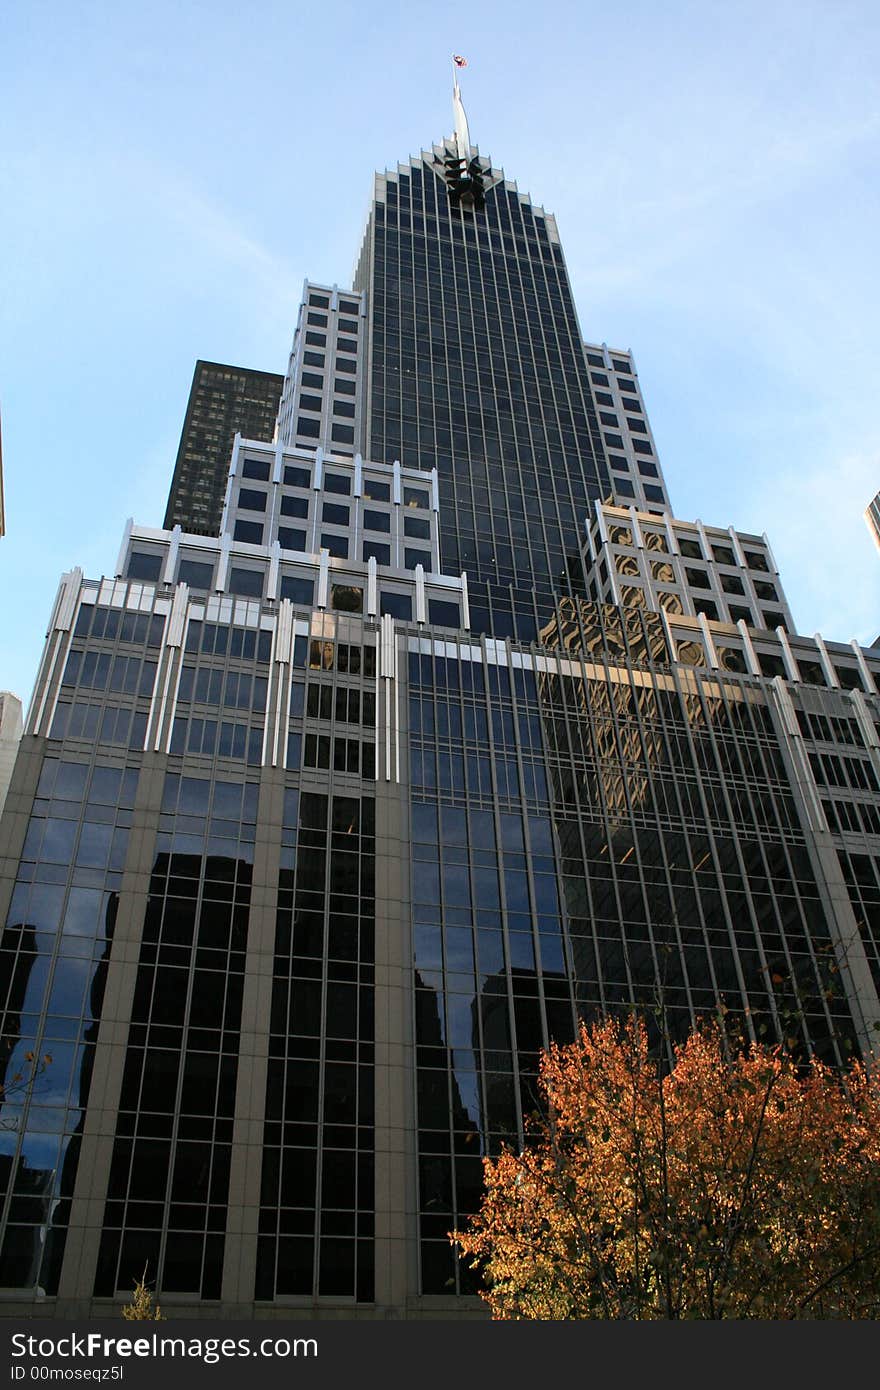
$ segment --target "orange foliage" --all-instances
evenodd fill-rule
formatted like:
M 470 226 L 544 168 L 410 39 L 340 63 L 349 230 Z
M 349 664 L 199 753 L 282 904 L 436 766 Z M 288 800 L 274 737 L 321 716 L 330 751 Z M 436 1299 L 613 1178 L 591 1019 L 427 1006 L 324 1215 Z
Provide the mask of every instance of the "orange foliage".
M 450 1237 L 482 1272 L 493 1317 L 506 1319 L 875 1318 L 880 1314 L 880 1077 L 856 1064 L 842 1077 L 817 1062 L 801 1067 L 780 1049 L 754 1045 L 732 1052 L 719 1026 L 706 1025 L 675 1050 L 674 1065 L 663 1074 L 651 1054 L 645 1024 L 634 1019 L 582 1026 L 577 1042 L 545 1053 L 540 1073 L 547 1116 L 534 1124 L 526 1150 L 486 1160 L 483 1205 L 466 1230 Z

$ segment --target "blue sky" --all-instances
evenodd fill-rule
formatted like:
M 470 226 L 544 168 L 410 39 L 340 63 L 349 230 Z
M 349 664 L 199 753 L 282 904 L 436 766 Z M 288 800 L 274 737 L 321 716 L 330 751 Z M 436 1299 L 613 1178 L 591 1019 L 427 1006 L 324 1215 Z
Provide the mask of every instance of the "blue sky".
M 348 283 L 364 224 L 375 169 L 394 164 L 451 129 L 449 53 L 468 56 L 462 86 L 474 141 L 558 219 L 584 336 L 633 350 L 676 514 L 769 534 L 799 630 L 867 644 L 880 632 L 880 560 L 861 515 L 880 482 L 880 284 L 876 270 L 880 232 L 880 9 L 875 0 L 593 3 L 388 3 L 156 0 L 148 7 L 123 0 L 11 0 L 0 18 L 0 378 L 8 535 L 0 541 L 0 685 L 29 698 L 60 573 L 78 564 L 92 577 L 112 571 L 126 517 L 160 525 L 196 358 L 283 371 L 303 278 Z

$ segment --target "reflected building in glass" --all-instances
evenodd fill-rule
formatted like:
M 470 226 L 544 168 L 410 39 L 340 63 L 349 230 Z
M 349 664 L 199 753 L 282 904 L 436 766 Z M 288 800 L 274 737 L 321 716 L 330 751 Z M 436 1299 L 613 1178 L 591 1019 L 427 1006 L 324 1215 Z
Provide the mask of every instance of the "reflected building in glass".
M 217 534 L 128 524 L 112 574 L 63 576 L 0 830 L 0 987 L 3 1005 L 0 1282 L 9 1312 L 94 1317 L 126 1300 L 144 1269 L 172 1313 L 270 1318 L 482 1316 L 469 1271 L 455 1260 L 446 1234 L 479 1205 L 482 1157 L 522 1138 L 542 1047 L 609 1009 L 663 1005 L 674 1034 L 721 1007 L 748 1031 L 836 1063 L 873 1049 L 880 1020 L 880 650 L 797 635 L 766 538 L 675 519 L 631 355 L 583 342 L 554 222 L 471 145 L 456 94 L 457 135 L 379 177 L 353 288 L 305 284 L 272 442 L 235 435 Z

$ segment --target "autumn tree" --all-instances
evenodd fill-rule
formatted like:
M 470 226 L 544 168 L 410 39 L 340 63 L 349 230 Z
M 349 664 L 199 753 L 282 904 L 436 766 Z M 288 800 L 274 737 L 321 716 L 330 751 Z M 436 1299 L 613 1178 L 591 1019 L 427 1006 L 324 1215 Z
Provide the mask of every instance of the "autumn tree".
M 0 1082 L 0 1129 L 17 1129 L 19 1125 L 21 1104 L 36 1091 L 36 1084 L 52 1063 L 52 1057 L 49 1053 L 39 1056 L 32 1050 L 24 1052 L 22 1060 L 23 1065 L 12 1075 Z M 4 1071 L 15 1045 L 14 1041 L 6 1039 L 3 1044 L 6 1054 L 4 1061 Z M 8 1104 L 12 1105 L 13 1113 L 10 1117 L 2 1114 L 2 1107 Z
M 673 1051 L 672 1066 L 661 1067 L 651 1051 L 644 1022 L 634 1017 L 582 1026 L 577 1041 L 544 1054 L 539 1075 L 544 1114 L 533 1121 L 526 1149 L 485 1160 L 485 1190 L 480 1212 L 452 1240 L 482 1273 L 491 1314 L 498 1319 L 875 1318 L 880 1314 L 880 1077 L 856 1063 L 842 1076 L 819 1063 L 800 1064 L 783 1050 L 755 1044 L 732 1047 L 721 1025 L 704 1025 Z
M 122 1307 L 122 1316 L 128 1320 L 165 1320 L 159 1305 L 153 1301 L 153 1295 L 147 1285 L 147 1267 L 140 1280 L 135 1283 L 132 1302 Z

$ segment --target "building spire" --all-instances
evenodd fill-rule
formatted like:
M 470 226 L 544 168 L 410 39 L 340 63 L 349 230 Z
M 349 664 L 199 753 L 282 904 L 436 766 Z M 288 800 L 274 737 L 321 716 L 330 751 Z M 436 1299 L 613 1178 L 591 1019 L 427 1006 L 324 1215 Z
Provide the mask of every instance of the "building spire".
M 468 124 L 461 97 L 457 74 L 458 69 L 467 66 L 467 60 L 459 54 L 453 54 L 453 108 L 455 127 L 451 142 L 445 142 L 443 163 L 452 206 L 480 210 L 485 206 L 483 172 L 471 145 Z
M 459 68 L 467 66 L 467 60 L 460 55 L 452 54 L 453 70 L 453 104 L 455 139 L 459 158 L 469 162 L 471 157 L 469 129 L 466 114 L 463 106 L 457 74 Z

